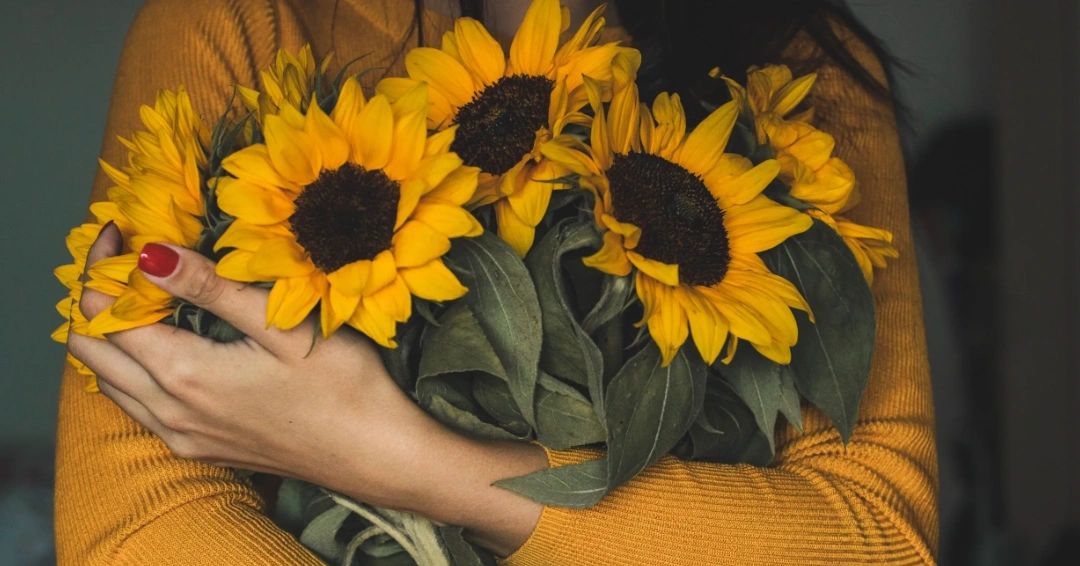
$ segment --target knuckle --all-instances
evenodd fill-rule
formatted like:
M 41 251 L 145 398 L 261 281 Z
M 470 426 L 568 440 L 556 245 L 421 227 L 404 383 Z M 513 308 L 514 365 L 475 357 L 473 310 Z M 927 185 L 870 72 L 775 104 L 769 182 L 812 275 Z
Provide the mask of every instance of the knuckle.
M 199 388 L 200 374 L 196 364 L 189 357 L 176 356 L 171 358 L 165 363 L 166 367 L 158 379 L 162 389 L 176 397 L 183 399 Z
M 193 432 L 195 428 L 193 421 L 186 411 L 177 407 L 161 411 L 156 416 L 158 420 L 165 428 L 174 433 L 180 433 L 180 435 Z
M 224 281 L 216 274 L 212 268 L 205 264 L 200 264 L 193 272 L 188 279 L 187 288 L 188 299 L 199 305 L 203 306 L 211 304 L 217 301 L 222 295 L 224 291 Z
M 80 311 L 86 319 L 91 319 L 107 308 L 109 304 L 109 300 L 104 294 L 87 289 L 85 289 L 82 294 L 79 301 L 78 307 Z
M 199 444 L 188 435 L 180 434 L 172 434 L 163 439 L 172 454 L 178 458 L 183 459 L 196 460 L 203 457 L 203 452 L 200 448 Z

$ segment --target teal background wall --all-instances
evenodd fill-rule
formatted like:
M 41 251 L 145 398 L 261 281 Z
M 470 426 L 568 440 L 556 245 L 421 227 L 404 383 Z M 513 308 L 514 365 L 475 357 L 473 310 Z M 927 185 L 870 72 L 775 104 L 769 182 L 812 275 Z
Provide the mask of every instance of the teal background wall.
M 141 0 L 41 1 L 19 0 L 4 3 L 5 16 L 0 19 L 0 125 L 0 186 L 2 193 L 0 300 L 3 304 L 0 342 L 0 450 L 52 452 L 57 385 L 62 365 L 63 348 L 50 342 L 48 335 L 58 322 L 52 307 L 63 293 L 50 271 L 67 259 L 62 240 L 68 228 L 82 221 L 104 128 L 112 81 L 124 37 Z

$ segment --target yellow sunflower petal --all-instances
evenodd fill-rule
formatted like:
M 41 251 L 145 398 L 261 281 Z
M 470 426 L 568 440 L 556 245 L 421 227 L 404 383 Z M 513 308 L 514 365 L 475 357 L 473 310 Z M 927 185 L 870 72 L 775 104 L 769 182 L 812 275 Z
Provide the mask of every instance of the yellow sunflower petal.
M 366 99 L 358 80 L 354 77 L 350 77 L 343 82 L 334 107 L 331 112 L 331 118 L 343 132 L 347 140 L 353 139 L 357 128 L 356 120 L 359 113 L 366 105 Z
M 784 365 L 790 364 L 791 360 L 791 351 L 790 347 L 777 342 L 773 342 L 768 344 L 760 344 L 751 342 L 752 346 L 765 357 L 779 364 Z
M 710 302 L 691 288 L 680 288 L 677 293 L 684 307 L 689 323 L 691 336 L 699 352 L 706 363 L 711 365 L 719 356 L 728 337 L 728 321 L 720 315 Z
M 231 154 L 222 161 L 223 168 L 236 177 L 266 187 L 280 187 L 295 191 L 299 189 L 298 185 L 282 176 L 276 169 L 265 144 L 254 144 Z
M 710 192 L 724 208 L 732 206 L 745 204 L 762 193 L 767 186 L 776 178 L 780 171 L 780 165 L 778 161 L 771 159 L 765 161 L 733 178 L 721 179 L 717 173 L 717 169 L 726 169 L 727 165 L 719 165 L 704 176 L 704 182 Z M 721 164 L 727 160 L 720 159 Z
M 552 68 L 562 25 L 562 11 L 558 0 L 533 0 L 510 46 L 510 74 L 521 74 L 547 76 Z
M 294 204 L 279 191 L 265 188 L 242 180 L 230 178 L 221 178 L 217 187 L 218 204 L 222 210 L 235 217 L 240 218 L 252 224 L 265 225 L 270 225 L 283 222 L 291 216 L 295 210 Z
M 535 227 L 543 218 L 547 211 L 553 191 L 556 186 L 553 182 L 559 175 L 553 169 L 550 162 L 546 162 L 540 166 L 529 168 L 532 170 L 527 174 L 527 180 L 522 188 L 507 197 L 506 201 L 513 209 L 518 218 L 528 225 Z
M 776 95 L 773 105 L 773 111 L 780 116 L 785 116 L 797 107 L 806 97 L 812 89 L 816 81 L 817 75 L 812 73 L 794 80 L 783 87 Z
M 321 307 L 321 320 L 324 336 L 329 336 L 353 316 L 362 299 L 361 295 L 341 292 L 331 282 Z
M 746 204 L 728 208 L 725 212 L 725 223 L 732 249 L 739 252 L 759 252 L 771 249 L 793 235 L 804 232 L 812 226 L 812 219 L 807 215 L 785 206 L 780 205 L 763 196 L 758 196 Z
M 385 167 L 390 158 L 394 127 L 394 121 L 390 103 L 385 96 L 377 95 L 370 100 L 358 114 L 355 120 L 355 129 L 348 133 L 352 152 L 350 159 L 354 162 L 369 170 L 377 170 Z
M 455 138 L 457 129 L 456 125 L 450 127 L 432 134 L 428 137 L 423 156 L 426 158 L 449 152 Z
M 739 109 L 735 102 L 728 102 L 715 110 L 692 131 L 687 137 L 682 148 L 677 157 L 677 162 L 690 171 L 702 176 L 715 167 L 725 149 L 739 113 Z
M 411 218 L 424 223 L 450 238 L 479 236 L 483 231 L 483 227 L 473 215 L 462 207 L 432 200 L 424 200 L 416 209 Z
M 253 252 L 257 251 L 265 241 L 275 238 L 288 238 L 290 234 L 289 229 L 282 224 L 278 225 L 262 226 L 253 224 L 238 218 L 232 222 L 221 237 L 214 243 L 214 250 L 218 251 L 227 248 L 235 248 Z
M 218 262 L 215 268 L 216 273 L 220 276 L 231 280 L 243 282 L 255 282 L 260 280 L 260 277 L 249 270 L 247 266 L 254 254 L 255 253 L 238 249 L 229 253 Z
M 366 335 L 379 345 L 388 348 L 396 348 L 396 343 L 393 338 L 396 332 L 396 324 L 392 317 L 380 309 L 376 301 L 366 296 L 348 321 L 349 325 Z
M 373 268 L 372 261 L 366 260 L 361 260 L 350 263 L 327 275 L 327 279 L 330 285 L 331 289 L 346 295 L 359 296 L 363 293 Z
M 384 171 L 392 179 L 400 181 L 409 178 L 410 174 L 416 169 L 422 159 L 426 143 L 427 133 L 426 102 L 419 110 L 395 116 L 395 121 L 393 139 L 390 156 Z M 420 92 L 426 97 L 426 89 Z
M 326 113 L 322 111 L 318 104 L 311 104 L 308 109 L 304 124 L 304 131 L 316 145 L 321 155 L 321 167 L 330 170 L 334 170 L 341 166 L 348 158 L 350 154 L 350 146 L 342 131 Z
M 505 56 L 500 45 L 481 23 L 471 18 L 460 18 L 455 23 L 454 30 L 459 57 L 479 85 L 488 85 L 494 83 L 503 76 L 506 64 Z
M 654 302 L 647 323 L 650 334 L 660 350 L 664 367 L 669 365 L 689 335 L 688 319 L 684 307 L 674 298 L 675 288 L 653 282 L 645 283 L 653 288 L 648 294 Z M 639 277 L 639 282 L 648 281 Z
M 457 205 L 463 205 L 471 200 L 476 191 L 480 170 L 475 167 L 461 167 L 451 172 L 440 184 L 425 195 L 425 199 L 435 199 Z
M 496 220 L 498 227 L 498 233 L 501 239 L 507 243 L 520 257 L 524 257 L 533 244 L 535 237 L 535 227 L 528 224 L 517 216 L 510 205 L 503 199 L 495 203 Z
M 371 295 L 393 282 L 397 275 L 398 271 L 398 267 L 393 254 L 389 249 L 378 254 L 372 261 L 371 272 L 369 276 L 363 292 L 364 295 Z
M 310 313 L 322 296 L 322 286 L 313 284 L 313 279 L 308 277 L 298 277 L 280 279 L 276 281 L 268 297 L 267 316 L 267 327 L 273 326 L 285 330 L 293 328 L 302 322 Z
M 310 184 L 318 175 L 322 167 L 321 156 L 309 135 L 292 127 L 281 116 L 271 115 L 265 118 L 264 131 L 269 155 L 276 170 L 287 179 L 300 186 Z
M 406 322 L 412 314 L 412 297 L 408 287 L 403 279 L 399 275 L 389 284 L 379 291 L 368 297 L 364 297 L 364 301 L 370 300 L 377 304 L 381 310 L 398 322 Z
M 392 247 L 395 263 L 400 267 L 415 267 L 440 257 L 450 250 L 450 240 L 437 230 L 422 222 L 412 220 L 407 222 L 394 234 Z
M 582 260 L 586 265 L 616 276 L 625 276 L 629 274 L 632 266 L 623 247 L 623 237 L 613 232 L 608 231 L 603 234 L 603 245 L 595 254 L 586 257 Z
M 454 300 L 464 296 L 468 291 L 457 278 L 445 265 L 441 259 L 437 259 L 420 266 L 401 270 L 400 275 L 412 294 L 422 299 L 440 302 Z
M 426 47 L 420 47 L 412 50 L 406 55 L 406 68 L 410 77 L 427 83 L 434 90 L 441 94 L 455 107 L 461 107 L 468 103 L 474 96 L 476 89 L 468 70 L 460 62 L 450 55 L 438 49 Z
M 664 284 L 670 286 L 675 286 L 679 285 L 678 266 L 647 258 L 633 251 L 626 252 L 627 257 L 632 264 L 647 275 Z
M 292 238 L 277 238 L 266 241 L 248 261 L 247 271 L 266 280 L 274 280 L 282 278 L 298 278 L 308 276 L 316 268 L 307 257 L 306 253 Z

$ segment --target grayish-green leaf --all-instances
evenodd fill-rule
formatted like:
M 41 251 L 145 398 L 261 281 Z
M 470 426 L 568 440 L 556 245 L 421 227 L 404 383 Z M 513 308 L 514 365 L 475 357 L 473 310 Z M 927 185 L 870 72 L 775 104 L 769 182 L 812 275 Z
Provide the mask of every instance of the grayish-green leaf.
M 846 441 L 850 437 L 856 421 L 858 406 L 868 378 L 875 337 L 875 318 L 873 297 L 854 257 L 842 239 L 826 224 L 816 221 L 810 230 L 790 238 L 777 248 L 765 254 L 764 258 L 772 270 L 792 282 L 807 300 L 816 319 L 814 324 L 801 313 L 796 313 L 799 326 L 799 341 L 791 353 L 796 384 L 801 394 L 828 416 Z
M 575 388 L 541 371 L 538 383 L 539 387 L 536 402 L 537 432 L 538 438 L 544 445 L 557 450 L 601 442 L 605 440 L 606 432 L 603 424 L 595 413 L 592 403 Z
M 510 440 L 521 440 L 521 438 L 497 426 L 483 421 L 475 414 L 459 407 L 450 402 L 441 396 L 433 395 L 422 401 L 425 409 L 439 421 L 453 428 L 484 438 Z
M 526 264 L 533 278 L 540 301 L 543 330 L 543 346 L 541 356 L 541 367 L 553 376 L 588 387 L 596 400 L 602 396 L 603 357 L 592 339 L 582 328 L 577 321 L 563 285 L 563 272 L 562 259 L 565 254 L 579 250 L 598 247 L 601 239 L 591 223 L 574 223 L 568 219 L 555 225 L 530 252 L 526 259 Z M 602 415 L 602 404 L 598 410 Z
M 599 459 L 576 464 L 543 470 L 525 476 L 498 481 L 494 485 L 517 493 L 545 505 L 573 508 L 587 508 L 595 505 L 608 493 L 607 474 L 607 459 Z
M 513 399 L 506 382 L 486 375 L 474 374 L 471 379 L 473 397 L 481 408 L 502 428 L 517 436 L 524 438 L 531 435 L 532 427 L 524 420 Z
M 602 326 L 619 316 L 625 309 L 630 300 L 633 288 L 630 276 L 623 277 L 609 276 L 604 277 L 598 302 L 586 316 L 581 325 L 584 331 L 589 334 L 593 334 Z
M 332 561 L 338 561 L 344 553 L 344 545 L 336 540 L 336 536 L 342 525 L 351 512 L 347 509 L 339 506 L 334 506 L 312 520 L 303 531 L 300 537 L 300 542 L 325 560 Z
M 667 453 L 687 431 L 701 410 L 705 395 L 707 369 L 694 348 L 682 348 L 669 366 L 663 368 L 660 352 L 651 342 L 646 348 L 630 359 L 611 381 L 606 396 L 609 459 L 608 484 L 613 487 L 622 484 Z
M 780 412 L 784 415 L 788 422 L 801 432 L 803 431 L 801 400 L 795 382 L 795 372 L 792 366 L 788 365 L 780 372 L 781 382 L 780 380 L 781 401 L 779 407 Z
M 438 528 L 437 532 L 440 541 L 453 566 L 487 566 L 495 563 L 490 554 L 469 543 L 464 537 L 462 528 L 454 526 L 443 526 Z
M 470 290 L 463 299 L 472 311 L 506 371 L 512 395 L 527 422 L 535 425 L 534 402 L 542 339 L 542 331 L 540 307 L 532 281 L 525 266 L 507 244 L 491 233 L 475 238 L 462 238 L 455 240 L 450 256 L 461 280 Z
M 775 427 L 778 413 L 783 400 L 783 394 L 781 389 L 782 373 L 790 370 L 790 366 L 778 364 L 764 357 L 747 343 L 738 352 L 730 364 L 717 363 L 713 367 L 724 376 L 736 393 L 753 413 L 756 424 L 769 441 L 770 451 L 775 452 Z
M 419 376 L 420 380 L 448 374 L 474 372 L 482 372 L 509 382 L 507 373 L 487 336 L 472 312 L 466 304 L 459 302 L 449 307 L 440 319 L 438 326 L 429 327 L 425 337 L 420 361 Z

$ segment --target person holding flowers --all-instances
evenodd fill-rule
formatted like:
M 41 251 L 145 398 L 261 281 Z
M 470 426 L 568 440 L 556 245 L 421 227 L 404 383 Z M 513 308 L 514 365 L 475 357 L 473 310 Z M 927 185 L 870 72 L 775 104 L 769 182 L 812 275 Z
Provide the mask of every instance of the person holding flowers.
M 933 563 L 937 545 L 936 470 L 929 377 L 894 106 L 888 91 L 885 53 L 840 2 L 779 0 L 664 3 L 616 0 L 604 9 L 596 0 L 403 1 L 395 0 L 153 0 L 144 7 L 129 34 L 115 88 L 108 130 L 137 134 L 105 143 L 92 197 L 94 221 L 78 227 L 69 239 L 75 263 L 56 272 L 72 294 L 59 305 L 71 359 L 63 381 L 57 459 L 57 550 L 61 564 L 321 564 L 320 558 L 266 516 L 273 506 L 237 468 L 303 480 L 364 504 L 403 511 L 464 529 L 464 537 L 509 564 Z M 530 260 L 544 247 L 560 191 L 584 188 L 598 242 L 581 263 L 608 278 L 631 280 L 657 367 L 727 364 L 751 356 L 779 366 L 790 364 L 805 321 L 820 319 L 797 275 L 784 276 L 761 256 L 787 240 L 820 229 L 837 233 L 861 282 L 872 283 L 876 328 L 868 382 L 857 414 L 823 414 L 815 397 L 767 439 L 776 457 L 769 467 L 677 458 L 664 448 L 589 505 L 545 505 L 495 483 L 605 459 L 604 450 L 466 435 L 418 406 L 381 350 L 405 344 L 407 320 L 440 317 L 431 333 L 468 309 L 426 312 L 428 303 L 452 303 L 466 295 L 478 271 L 455 264 L 451 250 L 499 238 L 511 258 Z M 208 123 L 233 105 L 250 117 L 229 135 Z M 321 79 L 356 57 L 369 69 L 327 88 Z M 731 77 L 728 100 L 717 97 L 717 66 Z M 501 359 L 507 374 L 541 360 Z M 752 159 L 727 150 L 737 142 L 761 149 Z M 532 407 L 534 390 L 508 392 Z M 740 116 L 752 116 L 756 129 L 739 131 Z M 541 425 L 529 409 L 514 417 Z M 161 322 L 182 320 L 201 334 Z M 84 393 L 88 377 L 103 396 Z

